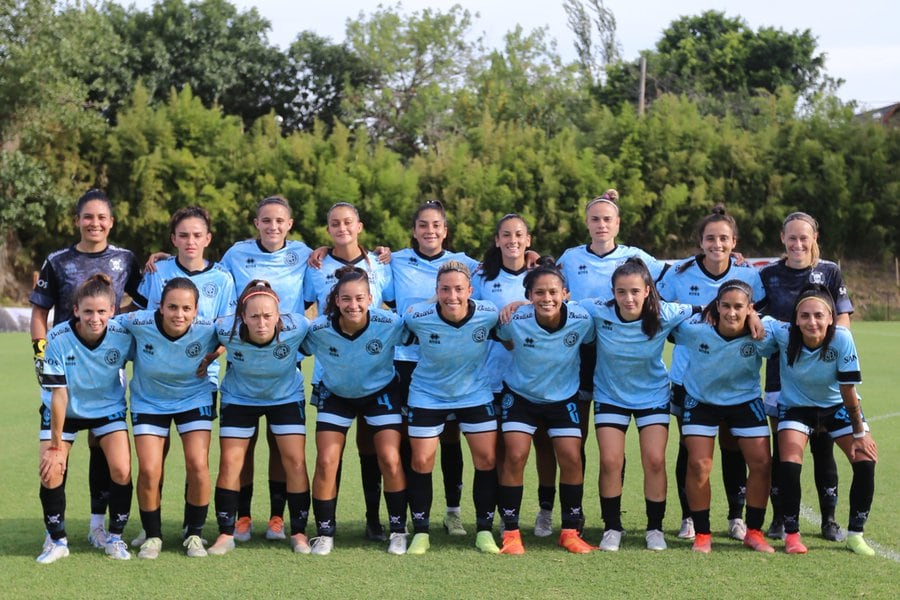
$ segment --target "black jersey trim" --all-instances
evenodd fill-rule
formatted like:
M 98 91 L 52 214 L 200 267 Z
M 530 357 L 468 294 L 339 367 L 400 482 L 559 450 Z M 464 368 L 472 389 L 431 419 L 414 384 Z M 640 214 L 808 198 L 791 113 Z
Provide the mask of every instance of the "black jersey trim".
M 510 275 L 517 276 L 530 270 L 525 266 L 518 270 L 513 270 L 509 269 L 502 265 L 501 265 L 500 269 Z
M 425 255 L 417 248 L 412 248 L 413 252 L 420 258 L 430 262 L 442 258 L 447 252 L 447 250 L 443 249 L 437 254 L 433 256 L 429 256 Z
M 839 383 L 856 383 L 862 381 L 860 371 L 852 371 L 846 372 L 838 371 L 837 375 L 837 379 Z
M 568 314 L 568 309 L 566 303 L 563 302 L 560 307 L 560 321 L 557 327 L 553 328 L 544 327 L 538 320 L 536 310 L 533 312 L 536 324 L 543 330 L 551 334 L 560 331 L 566 326 Z
M 161 335 L 169 341 L 176 342 L 185 336 L 190 330 L 190 325 L 184 333 L 179 336 L 174 337 L 169 335 L 165 330 L 163 325 L 161 311 L 157 309 L 154 313 L 154 319 L 157 329 Z
M 287 247 L 287 240 L 284 241 L 281 247 L 273 251 L 267 249 L 262 245 L 261 239 L 257 238 L 255 241 L 257 247 L 262 253 L 269 254 L 273 254 Z
M 40 384 L 45 387 L 51 387 L 58 388 L 67 386 L 66 376 L 63 374 L 43 374 L 42 372 L 40 379 Z
M 76 325 L 79 319 L 74 317 L 69 322 L 70 328 L 77 341 L 86 348 L 92 351 L 99 347 L 105 339 L 108 330 L 106 327 L 97 341 L 93 343 L 91 343 L 84 339 L 78 332 Z
M 594 252 L 591 248 L 591 243 L 587 243 L 585 247 L 587 253 L 595 256 L 599 258 L 605 258 L 614 252 L 618 249 L 618 244 L 614 243 L 613 249 L 608 252 L 601 255 Z
M 203 269 L 197 270 L 188 270 L 185 266 L 181 264 L 177 257 L 174 257 L 175 263 L 178 269 L 185 273 L 188 277 L 192 277 L 208 272 L 214 268 L 214 263 L 211 261 L 207 261 L 207 265 Z
M 436 303 L 436 311 L 439 318 L 445 323 L 457 329 L 460 329 L 472 319 L 476 311 L 476 306 L 474 301 L 470 299 L 467 303 L 467 314 L 463 319 L 455 323 L 448 320 L 442 315 L 440 303 Z
M 354 341 L 360 337 L 364 333 L 365 333 L 370 325 L 370 313 L 367 312 L 365 325 L 359 330 L 353 334 L 347 334 L 340 328 L 339 321 L 339 315 L 334 316 L 331 320 L 331 324 L 336 333 L 346 340 Z

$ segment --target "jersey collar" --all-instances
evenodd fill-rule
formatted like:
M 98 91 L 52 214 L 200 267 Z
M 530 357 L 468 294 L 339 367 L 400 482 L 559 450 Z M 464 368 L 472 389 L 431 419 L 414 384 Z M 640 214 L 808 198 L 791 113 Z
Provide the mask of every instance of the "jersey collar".
M 475 302 L 470 299 L 468 301 L 467 314 L 463 319 L 455 323 L 448 320 L 441 314 L 441 308 L 439 303 L 435 303 L 437 315 L 446 324 L 458 329 L 462 328 L 467 323 L 471 320 L 475 313 Z

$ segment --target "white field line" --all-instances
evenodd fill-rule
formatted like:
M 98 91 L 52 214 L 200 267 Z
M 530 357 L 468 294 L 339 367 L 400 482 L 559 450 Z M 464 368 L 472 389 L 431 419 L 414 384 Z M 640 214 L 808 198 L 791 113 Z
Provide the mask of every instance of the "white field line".
M 875 542 L 871 538 L 866 537 L 867 544 L 875 551 L 877 556 L 891 560 L 895 562 L 900 562 L 900 552 L 888 547 L 883 546 Z M 800 505 L 800 517 L 818 527 L 821 527 L 821 519 L 819 513 L 806 505 Z
M 892 418 L 900 417 L 900 412 L 890 413 L 881 415 L 877 415 L 872 417 L 866 417 L 866 422 L 871 422 L 889 419 Z

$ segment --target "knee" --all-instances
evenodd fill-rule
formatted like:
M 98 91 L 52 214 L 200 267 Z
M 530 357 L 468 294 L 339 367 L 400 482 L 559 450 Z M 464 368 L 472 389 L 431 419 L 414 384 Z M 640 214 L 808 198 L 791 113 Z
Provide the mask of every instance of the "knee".
M 209 475 L 208 459 L 206 455 L 200 456 L 191 456 L 186 458 L 186 465 L 185 465 L 187 473 L 195 476 L 200 475 Z
M 414 455 L 411 460 L 411 468 L 418 473 L 424 474 L 432 472 L 433 468 L 433 459 L 429 459 L 428 457 L 418 456 Z
M 666 467 L 665 460 L 665 455 L 661 454 L 652 454 L 643 457 L 643 464 L 645 472 L 649 474 L 658 475 L 664 472 Z
M 712 457 L 690 458 L 689 456 L 688 465 L 688 472 L 695 477 L 707 477 L 711 471 L 712 465 Z
M 473 465 L 476 470 L 484 471 L 487 470 L 492 470 L 496 468 L 496 455 L 493 453 L 482 453 L 484 454 L 473 455 Z
M 519 473 L 523 472 L 527 461 L 528 453 L 518 449 L 514 449 L 506 448 L 503 463 L 504 469 L 510 472 Z
M 131 480 L 131 471 L 130 464 L 126 463 L 118 464 L 109 464 L 110 477 L 114 482 L 120 485 L 128 484 Z
M 601 457 L 600 461 L 601 465 L 601 470 L 606 473 L 617 473 L 621 472 L 623 465 L 623 456 L 617 453 L 611 453 L 607 452 L 605 453 L 601 453 Z

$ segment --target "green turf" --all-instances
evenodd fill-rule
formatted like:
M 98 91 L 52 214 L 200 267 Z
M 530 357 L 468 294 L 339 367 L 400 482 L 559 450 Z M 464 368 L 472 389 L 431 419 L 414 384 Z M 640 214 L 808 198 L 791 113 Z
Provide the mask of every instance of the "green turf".
M 699 556 L 673 537 L 679 523 L 678 504 L 671 481 L 666 529 L 670 551 L 654 554 L 643 549 L 644 514 L 640 467 L 633 429 L 629 431 L 628 462 L 623 503 L 626 536 L 621 552 L 573 556 L 555 547 L 555 538 L 537 539 L 524 527 L 525 557 L 482 556 L 473 548 L 474 536 L 450 539 L 441 530 L 432 533 L 432 549 L 426 557 L 388 556 L 382 546 L 364 541 L 358 466 L 350 441 L 339 508 L 339 530 L 335 550 L 329 557 L 294 556 L 286 544 L 254 540 L 227 556 L 189 561 L 178 546 L 183 473 L 178 442 L 173 444 L 163 501 L 165 547 L 157 561 L 112 562 L 86 544 L 87 522 L 87 453 L 83 434 L 73 450 L 70 468 L 67 520 L 72 556 L 48 567 L 34 563 L 43 538 L 37 471 L 38 400 L 30 360 L 30 343 L 25 334 L 0 334 L 0 377 L 4 390 L 0 398 L 4 418 L 0 423 L 0 573 L 6 574 L 0 592 L 1 598 L 103 598 L 108 597 L 211 598 L 215 597 L 448 598 L 474 597 L 573 598 L 608 596 L 681 597 L 688 598 L 789 596 L 795 598 L 850 597 L 897 598 L 900 561 L 900 500 L 893 487 L 900 484 L 900 410 L 895 401 L 900 323 L 854 323 L 863 369 L 863 406 L 880 449 L 876 495 L 866 537 L 879 545 L 883 555 L 869 560 L 851 554 L 840 545 L 822 540 L 808 521 L 801 523 L 810 552 L 809 556 L 759 556 L 724 538 L 725 503 L 715 466 L 713 488 L 714 554 Z M 601 532 L 596 488 L 597 448 L 593 438 L 588 445 L 587 540 L 598 544 Z M 257 534 L 264 529 L 268 505 L 264 469 L 257 469 L 255 510 Z M 839 520 L 846 525 L 850 472 L 845 459 L 837 457 L 841 475 Z M 523 523 L 530 526 L 536 507 L 533 467 L 528 466 Z M 462 516 L 474 530 L 470 493 L 471 468 L 467 464 Z M 439 522 L 443 507 L 441 476 L 435 475 L 434 521 Z M 815 506 L 810 466 L 804 470 L 804 505 Z M 125 536 L 128 540 L 140 530 L 136 504 Z M 216 537 L 213 518 L 207 524 L 207 537 Z M 674 440 L 669 441 L 670 474 L 675 452 Z M 308 464 L 312 472 L 314 449 L 310 438 Z M 265 450 L 258 453 L 257 463 L 264 466 Z M 217 465 L 216 447 L 210 464 Z

